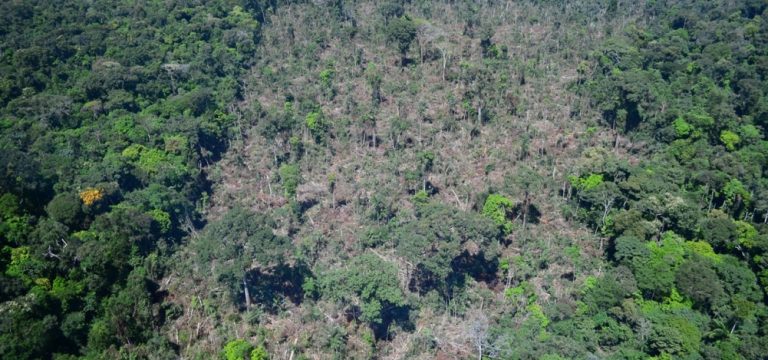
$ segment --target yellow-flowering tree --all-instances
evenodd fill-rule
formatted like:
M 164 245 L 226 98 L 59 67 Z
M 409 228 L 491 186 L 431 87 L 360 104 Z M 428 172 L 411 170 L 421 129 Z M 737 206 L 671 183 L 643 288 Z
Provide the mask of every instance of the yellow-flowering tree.
M 102 190 L 97 188 L 88 188 L 80 192 L 80 197 L 82 201 L 86 206 L 90 206 L 103 198 L 104 194 Z

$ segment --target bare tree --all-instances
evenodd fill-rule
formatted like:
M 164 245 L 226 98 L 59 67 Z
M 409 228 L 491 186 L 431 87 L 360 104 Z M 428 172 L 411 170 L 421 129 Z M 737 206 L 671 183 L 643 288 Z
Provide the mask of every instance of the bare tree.
M 172 91 L 175 95 L 177 92 L 176 80 L 186 75 L 190 68 L 190 64 L 167 63 L 162 65 L 161 64 L 161 68 L 166 71 L 169 76 L 171 81 Z
M 469 327 L 467 330 L 467 335 L 473 346 L 477 351 L 478 360 L 482 360 L 482 356 L 485 350 L 489 345 L 488 339 L 489 333 L 489 321 L 487 317 L 484 313 L 481 306 L 481 309 L 476 309 L 470 312 L 469 317 Z

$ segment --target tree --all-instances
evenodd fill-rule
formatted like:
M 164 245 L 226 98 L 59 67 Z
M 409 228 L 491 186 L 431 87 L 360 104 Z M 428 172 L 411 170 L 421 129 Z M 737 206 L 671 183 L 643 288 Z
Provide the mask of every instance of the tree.
M 151 330 L 158 320 L 154 313 L 151 298 L 150 284 L 146 277 L 145 269 L 139 268 L 130 273 L 126 284 L 115 293 L 103 301 L 104 314 L 99 318 L 89 334 L 89 343 L 92 351 L 104 351 L 111 345 L 128 345 L 145 341 L 151 337 Z
M 672 291 L 675 279 L 675 269 L 683 256 L 679 252 L 683 250 L 679 245 L 666 243 L 660 246 L 653 242 L 649 242 L 645 245 L 649 250 L 646 256 L 632 259 L 631 263 L 633 272 L 637 281 L 637 286 L 648 298 L 657 299 L 667 295 Z
M 584 301 L 589 307 L 591 311 L 595 313 L 600 312 L 620 304 L 627 294 L 626 290 L 619 283 L 615 278 L 613 274 L 610 274 L 597 279 L 597 280 L 593 285 L 587 286 L 584 296 Z
M 735 151 L 736 147 L 741 141 L 739 135 L 731 131 L 727 130 L 723 130 L 720 135 L 720 140 L 726 147 L 730 151 Z
M 205 264 L 212 263 L 216 264 L 214 276 L 219 281 L 228 286 L 234 298 L 238 298 L 242 293 L 247 307 L 251 306 L 250 286 L 246 275 L 255 269 L 267 270 L 283 263 L 285 255 L 290 247 L 290 240 L 282 236 L 274 235 L 273 230 L 275 223 L 270 217 L 237 207 L 227 212 L 222 219 L 207 226 L 205 230 L 193 243 L 199 261 Z
M 717 249 L 722 249 L 726 250 L 734 248 L 737 245 L 738 231 L 736 224 L 725 214 L 721 211 L 717 210 L 713 210 L 706 218 L 700 220 L 700 233 L 703 239 L 705 240 Z
M 4 302 L 4 313 L 0 320 L 0 357 L 12 359 L 42 358 L 50 355 L 47 350 L 54 348 L 55 341 L 61 339 L 57 337 L 58 327 L 58 322 L 55 315 L 48 313 L 52 304 L 48 303 L 49 299 L 38 292 L 37 294 L 29 294 L 19 297 L 16 301 Z
M 701 334 L 697 327 L 683 318 L 674 318 L 665 323 L 664 321 L 653 325 L 648 341 L 648 345 L 652 354 L 668 354 L 682 356 L 696 353 L 700 345 L 701 338 Z
M 238 339 L 230 341 L 226 344 L 223 350 L 223 354 L 226 360 L 246 360 L 246 358 L 249 353 L 254 347 L 246 341 L 242 339 Z M 253 360 L 253 358 L 250 359 Z
M 81 199 L 84 205 L 91 206 L 95 203 L 101 200 L 104 196 L 103 190 L 96 188 L 87 188 L 79 193 Z
M 76 194 L 70 193 L 65 193 L 56 196 L 46 207 L 46 210 L 51 218 L 64 224 L 74 228 L 80 224 L 83 215 L 82 206 L 80 199 Z
M 365 72 L 365 75 L 367 82 L 371 88 L 371 101 L 374 108 L 379 106 L 382 100 L 381 91 L 382 75 L 373 62 L 372 62 L 367 65 Z
M 359 306 L 359 318 L 376 330 L 380 332 L 402 312 L 407 303 L 399 284 L 397 267 L 391 263 L 370 252 L 366 252 L 365 254 L 352 258 L 344 268 L 333 270 L 319 276 L 318 281 L 319 290 L 324 297 L 346 304 L 353 304 Z
M 259 345 L 261 346 L 256 347 L 251 351 L 249 360 L 269 360 L 269 355 L 267 351 L 263 345 Z
M 289 199 L 294 199 L 296 196 L 296 192 L 299 184 L 301 180 L 300 175 L 300 171 L 298 166 L 294 164 L 284 164 L 279 168 L 279 172 L 281 180 L 282 181 L 285 194 Z
M 469 318 L 470 325 L 467 331 L 467 335 L 471 343 L 477 350 L 477 359 L 482 360 L 484 351 L 488 351 L 485 349 L 490 345 L 488 340 L 489 332 L 489 321 L 482 309 L 476 309 L 470 313 Z
M 260 27 L 250 12 L 225 1 L 215 0 L 207 4 L 180 9 L 158 3 L 133 5 L 95 3 L 88 9 L 61 3 L 48 3 L 34 9 L 41 22 L 20 28 L 21 20 L 31 18 L 30 6 L 0 3 L 0 33 L 7 44 L 0 59 L 0 195 L 11 193 L 18 199 L 2 196 L 0 203 L 0 291 L 2 313 L 0 358 L 144 358 L 167 359 L 181 356 L 159 332 L 172 304 L 156 304 L 166 297 L 153 293 L 158 286 L 150 279 L 164 277 L 170 255 L 182 245 L 182 222 L 191 233 L 198 225 L 194 205 L 210 185 L 200 171 L 225 150 L 234 129 L 233 100 L 240 95 L 238 79 L 251 65 Z M 112 18 L 111 33 L 81 25 Z M 131 29 L 130 22 L 143 23 L 142 29 Z M 166 45 L 173 43 L 180 45 L 169 52 Z M 5 211 L 9 202 L 19 206 Z M 215 22 L 204 20 L 209 14 Z
M 723 204 L 723 210 L 726 206 L 731 209 L 730 213 L 738 215 L 741 205 L 748 204 L 751 200 L 751 193 L 746 188 L 742 182 L 735 178 L 727 182 L 723 187 L 722 192 L 725 197 Z
M 398 3 L 393 1 L 389 1 L 382 4 L 379 8 L 379 13 L 384 17 L 386 24 L 393 18 L 398 18 L 404 16 L 404 11 L 403 7 Z
M 419 207 L 418 220 L 402 226 L 396 234 L 398 240 L 396 252 L 408 262 L 408 271 L 416 286 L 423 292 L 436 289 L 449 299 L 455 289 L 461 289 L 464 283 L 464 274 L 486 279 L 490 274 L 495 274 L 498 266 L 499 244 L 501 233 L 499 226 L 490 219 L 474 213 L 461 211 L 448 206 L 436 204 L 430 204 Z
M 97 216 L 87 231 L 76 233 L 75 239 L 81 244 L 76 250 L 76 256 L 82 269 L 85 273 L 84 276 L 91 290 L 100 291 L 118 281 L 127 277 L 133 267 L 131 261 L 148 254 L 155 248 L 157 239 L 151 231 L 152 218 L 136 209 L 115 207 L 108 213 Z
M 514 227 L 513 222 L 509 218 L 514 207 L 514 203 L 509 199 L 499 194 L 490 194 L 486 199 L 482 210 L 482 214 L 494 221 L 507 235 L 511 233 Z
M 572 186 L 579 191 L 583 191 L 592 189 L 603 183 L 604 179 L 602 174 L 596 174 L 592 173 L 586 176 L 580 177 L 573 175 L 569 176 L 568 179 Z
M 401 66 L 405 66 L 406 62 L 406 55 L 409 48 L 417 33 L 417 28 L 414 22 L 408 16 L 403 16 L 392 20 L 391 20 L 387 26 L 386 31 L 388 41 L 394 45 L 401 55 L 400 64 Z
M 521 206 L 520 207 L 522 218 L 523 228 L 525 228 L 530 218 L 534 223 L 538 222 L 539 211 L 533 204 L 533 201 L 542 190 L 544 186 L 544 179 L 534 170 L 528 166 L 524 166 L 515 174 L 509 177 L 505 178 L 505 183 L 523 193 Z
M 675 283 L 676 287 L 681 293 L 692 300 L 697 307 L 704 309 L 710 309 L 720 304 L 724 299 L 725 293 L 716 272 L 706 259 L 695 255 L 680 266 L 675 277 Z
M 3 193 L 0 197 L 0 219 L 5 220 L 9 219 L 18 215 L 20 215 L 19 208 L 19 198 L 11 193 Z
M 307 115 L 305 120 L 305 124 L 307 128 L 312 135 L 316 143 L 320 143 L 324 140 L 327 130 L 327 124 L 323 116 L 322 112 L 320 110 L 311 112 Z
M 419 152 L 418 156 L 420 165 L 420 170 L 422 174 L 422 190 L 426 191 L 427 178 L 428 174 L 432 169 L 434 165 L 435 158 L 435 154 L 430 151 Z
M 597 217 L 599 220 L 595 219 L 593 220 L 596 227 L 595 230 L 601 229 L 605 230 L 606 222 L 611 211 L 615 205 L 615 202 L 621 197 L 621 193 L 617 185 L 612 182 L 600 182 L 596 185 L 590 186 L 579 192 L 579 199 L 589 204 L 597 210 Z

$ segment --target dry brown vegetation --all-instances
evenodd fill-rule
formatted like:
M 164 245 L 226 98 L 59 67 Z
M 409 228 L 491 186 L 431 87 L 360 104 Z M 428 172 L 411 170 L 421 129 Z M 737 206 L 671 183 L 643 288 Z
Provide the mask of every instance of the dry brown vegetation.
M 326 268 L 343 267 L 345 259 L 363 250 L 357 244 L 369 223 L 366 217 L 373 196 L 386 196 L 395 211 L 408 214 L 414 189 L 421 189 L 422 184 L 407 178 L 408 172 L 418 170 L 420 153 L 427 150 L 435 154 L 434 166 L 424 180 L 434 189 L 432 199 L 465 210 L 477 209 L 478 194 L 497 190 L 520 202 L 527 190 L 541 215 L 538 220 L 520 227 L 509 236 L 502 258 L 526 257 L 547 265 L 529 278 L 540 303 L 569 303 L 579 280 L 587 276 L 585 263 L 601 261 L 600 241 L 594 233 L 563 216 L 567 183 L 566 176 L 597 162 L 593 157 L 627 157 L 623 142 L 614 150 L 615 134 L 587 128 L 598 119 L 586 102 L 567 88 L 581 76 L 578 68 L 587 55 L 610 31 L 619 31 L 632 17 L 608 19 L 597 12 L 588 25 L 569 21 L 569 15 L 588 11 L 571 5 L 558 6 L 511 2 L 476 5 L 482 24 L 469 29 L 463 19 L 465 7 L 452 4 L 428 9 L 406 8 L 420 28 L 409 53 L 410 65 L 404 68 L 381 34 L 376 5 L 370 2 L 344 8 L 357 21 L 354 31 L 349 21 L 329 25 L 326 9 L 312 5 L 281 6 L 263 29 L 259 60 L 245 79 L 243 99 L 237 106 L 243 123 L 241 140 L 234 141 L 225 158 L 207 170 L 215 185 L 208 217 L 215 219 L 235 205 L 274 215 L 297 247 L 324 238 L 315 266 Z M 514 306 L 504 296 L 506 273 L 496 281 L 472 283 L 466 296 L 477 300 L 466 314 L 419 312 L 415 331 L 399 333 L 376 346 L 380 359 L 409 359 L 422 336 L 434 338 L 440 350 L 434 357 L 445 359 L 472 357 L 478 351 L 470 333 L 481 317 L 491 317 Z M 177 275 L 169 279 L 169 290 L 185 306 L 185 315 L 178 319 L 172 337 L 191 355 L 198 349 L 220 349 L 225 338 L 242 337 L 252 326 L 212 284 L 202 264 L 191 277 Z M 303 349 L 315 359 L 333 358 L 333 354 L 321 352 L 327 327 L 340 327 L 348 334 L 349 357 L 368 357 L 372 348 L 358 336 L 366 333 L 365 326 L 352 321 L 333 304 L 322 301 L 310 306 L 286 302 L 280 314 L 260 314 L 257 321 L 266 332 L 252 335 L 266 338 L 275 358 L 292 359 L 296 349 Z M 293 134 L 301 139 L 304 153 L 298 160 L 302 179 L 296 198 L 307 207 L 300 222 L 289 214 L 275 159 L 281 154 L 295 151 L 287 138 L 267 139 L 258 130 L 265 117 L 280 114 L 287 98 L 316 103 L 330 125 L 328 143 L 316 143 L 307 129 Z M 492 44 L 509 49 L 507 58 L 499 61 L 483 57 L 480 32 L 490 30 Z M 371 64 L 381 76 L 382 103 L 374 106 L 366 74 Z M 332 69 L 332 96 L 323 88 L 318 74 L 325 69 Z M 526 172 L 535 180 L 525 185 L 515 179 L 518 173 Z M 562 248 L 578 248 L 579 258 L 564 257 Z M 402 268 L 406 265 L 393 254 L 378 254 Z M 205 311 L 205 302 L 216 302 L 217 315 Z M 406 123 L 405 129 L 395 129 L 397 119 Z M 307 112 L 297 111 L 298 121 L 303 122 Z M 489 119 L 476 119 L 483 112 L 492 114 Z M 373 114 L 373 123 L 363 121 L 368 113 Z M 357 33 L 351 39 L 344 37 L 350 31 Z

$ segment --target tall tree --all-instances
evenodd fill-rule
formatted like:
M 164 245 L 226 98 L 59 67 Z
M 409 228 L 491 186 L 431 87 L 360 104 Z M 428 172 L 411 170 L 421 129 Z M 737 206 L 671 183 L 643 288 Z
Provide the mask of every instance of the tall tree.
M 290 248 L 290 239 L 274 234 L 275 221 L 264 215 L 258 214 L 242 208 L 234 208 L 225 214 L 223 218 L 209 225 L 203 233 L 192 242 L 200 264 L 212 266 L 217 280 L 228 286 L 233 296 L 238 298 L 241 291 L 247 307 L 251 305 L 250 287 L 247 275 L 251 270 L 258 269 L 265 271 L 284 262 L 285 255 Z
M 391 20 L 387 26 L 386 31 L 387 38 L 390 43 L 394 45 L 400 54 L 400 65 L 405 67 L 407 58 L 407 53 L 413 40 L 415 39 L 417 32 L 417 28 L 414 22 L 407 16 L 404 16 Z

